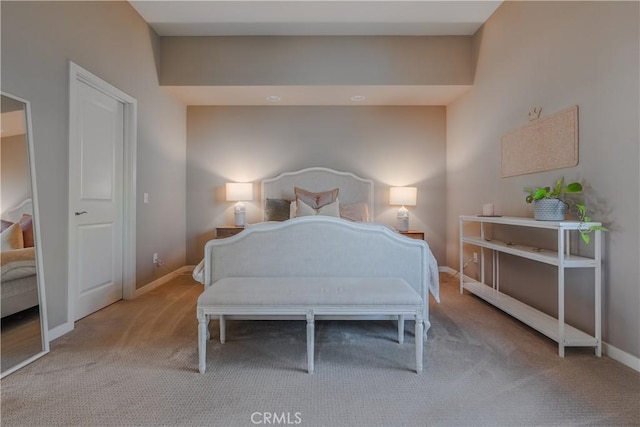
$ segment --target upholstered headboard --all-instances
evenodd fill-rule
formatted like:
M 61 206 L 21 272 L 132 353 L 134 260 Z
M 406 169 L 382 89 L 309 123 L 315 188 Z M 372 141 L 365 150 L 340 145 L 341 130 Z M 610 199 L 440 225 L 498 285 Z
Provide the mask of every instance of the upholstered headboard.
M 263 215 L 266 220 L 264 209 L 267 198 L 293 200 L 295 199 L 294 190 L 295 186 L 314 192 L 319 192 L 339 188 L 338 198 L 341 204 L 367 203 L 370 221 L 374 218 L 373 204 L 374 184 L 372 180 L 359 177 L 352 173 L 338 171 L 322 167 L 313 167 L 296 171 L 283 173 L 273 178 L 262 180 L 261 191 Z
M 15 223 L 19 221 L 24 214 L 32 215 L 33 208 L 32 205 L 32 201 L 30 198 L 25 200 L 17 206 L 9 209 L 1 214 L 1 219 L 9 221 Z

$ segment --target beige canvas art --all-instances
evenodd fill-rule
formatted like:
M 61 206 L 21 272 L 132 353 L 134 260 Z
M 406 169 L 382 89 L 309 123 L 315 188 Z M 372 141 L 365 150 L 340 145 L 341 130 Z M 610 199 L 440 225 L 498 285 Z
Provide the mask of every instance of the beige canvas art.
M 501 177 L 508 177 L 574 166 L 578 164 L 578 106 L 576 105 L 546 117 L 537 119 L 524 127 L 504 135 L 502 139 L 501 156 Z

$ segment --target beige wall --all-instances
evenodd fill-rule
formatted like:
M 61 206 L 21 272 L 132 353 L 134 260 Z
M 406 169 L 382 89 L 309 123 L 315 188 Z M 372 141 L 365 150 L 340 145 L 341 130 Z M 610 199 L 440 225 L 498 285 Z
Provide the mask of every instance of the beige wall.
M 472 39 L 468 36 L 424 37 L 329 37 L 161 37 L 161 65 L 160 82 L 164 85 L 362 85 L 469 85 L 473 82 Z
M 411 228 L 423 229 L 435 255 L 442 264 L 445 258 L 445 134 L 446 120 L 444 107 L 189 107 L 187 131 L 187 238 L 188 264 L 194 264 L 201 260 L 204 242 L 214 236 L 215 227 L 233 223 L 233 203 L 224 201 L 224 184 L 228 181 L 251 181 L 257 184 L 263 179 L 288 171 L 317 166 L 352 172 L 375 181 L 375 221 L 394 225 L 397 207 L 388 206 L 388 186 L 409 185 L 418 186 L 418 205 L 410 209 Z M 255 201 L 247 204 L 247 220 L 252 223 L 261 220 L 257 190 Z
M 136 98 L 138 102 L 137 204 L 137 286 L 139 287 L 168 272 L 152 266 L 152 252 L 158 252 L 171 271 L 185 264 L 185 162 L 186 108 L 166 94 L 158 84 L 153 47 L 159 44 L 157 36 L 127 2 L 2 2 L 2 90 L 31 101 L 37 181 L 41 215 L 41 228 L 49 326 L 54 328 L 67 322 L 67 262 L 68 124 L 69 59 Z M 150 204 L 141 204 L 143 191 L 150 193 Z
M 0 154 L 1 190 L 0 211 L 2 212 L 14 208 L 26 199 L 31 197 L 29 172 L 27 142 L 24 134 L 1 138 Z
M 594 208 L 593 218 L 604 221 L 611 231 L 604 236 L 603 340 L 636 357 L 640 355 L 639 217 L 639 19 L 639 3 L 633 2 L 505 2 L 494 14 L 476 36 L 478 60 L 474 86 L 467 94 L 447 108 L 447 265 L 458 269 L 458 215 L 479 213 L 482 203 L 493 202 L 501 215 L 532 216 L 532 208 L 524 202 L 523 190 L 526 186 L 549 185 L 558 177 L 585 181 L 587 203 Z M 576 104 L 580 107 L 580 129 L 579 163 L 576 167 L 503 179 L 499 177 L 501 136 L 528 123 L 527 112 L 534 106 L 542 107 L 544 116 Z M 556 287 L 533 281 L 527 277 L 542 277 L 554 283 L 554 269 L 505 257 L 506 278 L 518 278 L 518 285 L 507 289 L 553 313 L 556 302 Z M 571 272 L 567 305 L 570 322 L 586 327 L 592 320 L 592 281 L 587 275 Z M 471 267 L 466 273 L 472 275 L 476 273 Z

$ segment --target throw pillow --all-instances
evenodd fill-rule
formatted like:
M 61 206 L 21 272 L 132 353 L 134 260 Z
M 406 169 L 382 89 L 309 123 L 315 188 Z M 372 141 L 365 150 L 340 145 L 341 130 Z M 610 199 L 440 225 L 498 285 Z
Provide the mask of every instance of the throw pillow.
M 22 230 L 19 223 L 15 223 L 0 233 L 1 251 L 4 252 L 17 249 L 22 249 L 24 246 L 23 235 Z
M 350 204 L 340 205 L 340 216 L 341 218 L 355 222 L 369 222 L 369 218 L 368 205 L 363 202 L 359 203 L 354 203 Z
M 25 248 L 34 246 L 34 242 L 33 221 L 32 216 L 27 214 L 23 214 L 22 218 L 17 222 L 20 224 L 23 234 L 23 243 Z
M 339 209 L 339 201 L 337 200 L 334 202 L 323 206 L 317 209 L 312 208 L 303 201 L 298 199 L 297 214 L 298 217 L 306 216 L 323 215 L 327 216 L 340 217 Z
M 320 192 L 312 192 L 298 187 L 294 187 L 294 191 L 296 200 L 301 200 L 313 209 L 317 209 L 328 204 L 333 203 L 338 199 L 338 195 L 339 189 L 337 188 L 328 191 Z
M 10 227 L 10 226 L 14 224 L 13 222 L 4 220 L 0 220 L 1 225 L 0 232 L 5 230 Z
M 267 198 L 266 200 L 265 207 L 266 221 L 284 221 L 290 218 L 290 206 L 291 202 L 287 200 L 279 199 L 271 199 Z

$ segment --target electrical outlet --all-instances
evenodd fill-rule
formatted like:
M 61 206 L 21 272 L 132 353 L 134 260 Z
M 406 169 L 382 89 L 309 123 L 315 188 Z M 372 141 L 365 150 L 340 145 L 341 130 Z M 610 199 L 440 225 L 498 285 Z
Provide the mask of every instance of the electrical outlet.
M 475 252 L 473 254 L 473 261 L 474 263 L 478 263 L 478 254 L 479 253 Z
M 158 264 L 159 258 L 158 253 L 154 253 L 153 256 L 153 264 L 157 266 Z

